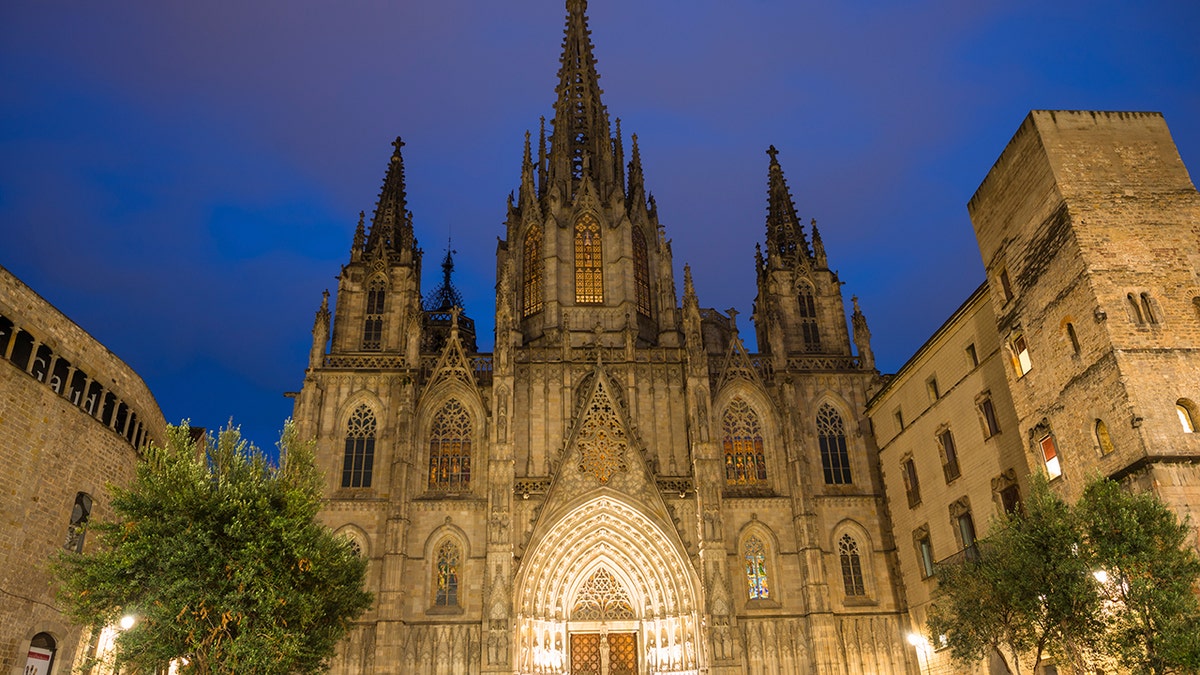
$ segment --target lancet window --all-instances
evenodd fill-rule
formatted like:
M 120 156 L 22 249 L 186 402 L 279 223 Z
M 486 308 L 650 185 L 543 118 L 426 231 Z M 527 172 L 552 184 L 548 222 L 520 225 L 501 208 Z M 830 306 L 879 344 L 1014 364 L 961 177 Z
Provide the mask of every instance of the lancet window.
M 745 541 L 743 553 L 745 564 L 745 570 L 750 600 L 769 598 L 768 577 L 766 567 L 766 549 L 761 539 L 756 535 L 750 535 Z
M 523 303 L 522 316 L 527 317 L 541 311 L 543 307 L 543 282 L 544 262 L 542 256 L 542 226 L 534 224 L 528 231 L 525 238 L 522 260 L 523 276 Z
M 858 543 L 850 534 L 844 534 L 840 539 L 838 544 L 845 594 L 849 597 L 863 596 L 866 594 Z
M 601 567 L 594 572 L 580 588 L 577 593 L 571 616 L 572 620 L 583 621 L 623 620 L 636 618 L 628 593 L 616 578 L 606 569 Z
M 651 312 L 647 244 L 645 236 L 639 227 L 635 226 L 632 229 L 632 241 L 636 298 L 636 304 L 638 312 L 643 315 L 649 317 Z
M 430 433 L 429 474 L 429 488 L 435 490 L 454 491 L 465 490 L 469 488 L 471 474 L 471 440 L 472 424 L 470 414 L 458 399 L 451 399 L 435 414 Z
M 459 574 L 461 558 L 461 551 L 458 545 L 451 539 L 447 538 L 438 545 L 436 556 L 434 606 L 439 607 L 458 607 Z
M 798 296 L 800 325 L 805 351 L 810 352 L 819 352 L 821 348 L 819 331 L 817 323 L 817 316 L 814 292 L 811 287 L 803 286 Z
M 816 420 L 823 471 L 826 484 L 850 484 L 852 479 L 843 419 L 831 404 L 825 403 L 818 410 Z
M 383 320 L 386 285 L 383 279 L 375 278 L 368 284 L 362 346 L 362 350 L 381 350 Z
M 728 485 L 751 485 L 763 483 L 767 480 L 767 472 L 761 428 L 757 414 L 742 397 L 736 395 L 730 403 L 723 417 L 726 481 Z
M 347 423 L 347 428 L 341 486 L 345 488 L 367 488 L 371 486 L 373 469 L 373 461 L 377 424 L 375 415 L 366 404 L 358 406 L 351 415 Z
M 581 217 L 575 227 L 575 271 L 576 303 L 603 304 L 603 296 L 601 230 L 599 223 L 592 215 L 588 214 Z

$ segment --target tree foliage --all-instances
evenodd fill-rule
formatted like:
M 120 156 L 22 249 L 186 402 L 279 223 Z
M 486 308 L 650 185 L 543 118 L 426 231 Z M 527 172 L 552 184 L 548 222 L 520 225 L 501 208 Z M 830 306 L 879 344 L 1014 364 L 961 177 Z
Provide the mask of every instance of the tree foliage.
M 1114 657 L 1126 671 L 1137 674 L 1200 672 L 1200 608 L 1194 586 L 1200 571 L 1200 560 L 1189 546 L 1190 528 L 1150 494 L 1131 494 L 1109 480 L 1089 484 L 1080 500 L 1078 508 L 1090 550 L 1106 577 L 1100 585 L 1100 592 L 1110 610 L 1102 614 L 1106 629 L 1103 640 L 1105 651 Z
M 1195 585 L 1200 573 L 1200 561 L 1190 546 L 1190 528 L 1150 494 L 1133 495 L 1106 478 L 1088 484 L 1078 504 L 1071 508 L 1054 494 L 1039 474 L 1022 511 L 994 522 L 989 536 L 980 541 L 980 555 L 938 565 L 938 587 L 928 618 L 928 630 L 948 645 L 953 659 L 966 668 L 996 651 L 1019 671 L 1023 659 L 1037 667 L 1047 654 L 1077 666 L 1114 662 L 1125 672 L 1159 675 L 1200 671 L 1200 618 Z
M 1019 673 L 1022 655 L 1029 655 L 1035 668 L 1047 654 L 1067 656 L 1069 651 L 1097 633 L 1096 616 L 1100 603 L 1095 591 L 1091 568 L 1083 549 L 1083 538 L 1067 504 L 1050 491 L 1044 479 L 1035 479 L 1031 493 L 1021 510 L 995 522 L 988 537 L 980 541 L 978 555 L 939 565 L 937 572 L 939 588 L 929 615 L 929 628 L 940 640 L 943 635 L 954 659 L 963 664 L 974 664 L 994 651 L 1001 653 Z
M 222 430 L 216 440 L 197 450 L 186 425 L 169 429 L 166 447 L 148 446 L 130 487 L 110 487 L 114 520 L 93 526 L 101 542 L 93 553 L 61 555 L 54 567 L 60 581 L 59 596 L 74 621 L 99 628 L 116 624 L 125 615 L 135 616 L 136 624 L 118 635 L 111 659 L 135 672 L 154 672 L 177 658 L 181 673 L 200 675 L 232 673 L 269 674 L 315 673 L 323 671 L 350 622 L 372 604 L 371 595 L 363 590 L 366 564 L 347 543 L 314 520 L 320 505 L 321 479 L 313 463 L 312 443 L 299 442 L 289 421 L 280 442 L 280 467 L 271 466 L 258 449 L 243 442 L 236 427 Z

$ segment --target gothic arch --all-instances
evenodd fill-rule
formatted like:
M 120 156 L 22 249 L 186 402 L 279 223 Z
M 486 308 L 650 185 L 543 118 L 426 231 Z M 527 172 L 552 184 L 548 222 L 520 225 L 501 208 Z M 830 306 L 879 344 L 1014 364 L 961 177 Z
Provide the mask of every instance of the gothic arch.
M 424 492 L 430 487 L 427 469 L 430 463 L 430 438 L 437 415 L 452 401 L 458 401 L 470 420 L 470 453 L 471 477 L 465 492 L 477 492 L 487 481 L 485 448 L 487 443 L 486 413 L 478 393 L 470 387 L 456 380 L 448 380 L 434 391 L 426 393 L 417 407 L 417 423 L 415 427 L 415 453 L 417 471 L 412 472 L 418 493 Z
M 761 430 L 767 467 L 767 477 L 761 484 L 765 486 L 782 485 L 786 483 L 778 479 L 786 474 L 786 453 L 784 447 L 784 437 L 776 407 L 756 383 L 751 383 L 739 378 L 724 386 L 713 401 L 713 413 L 710 417 L 710 436 L 720 444 L 725 437 L 724 422 L 726 413 L 735 399 L 740 398 L 745 402 L 757 417 Z
M 335 536 L 344 537 L 356 544 L 359 552 L 361 556 L 368 559 L 371 557 L 370 538 L 362 528 L 352 523 L 347 523 L 338 528 L 334 532 Z
M 764 548 L 768 596 L 756 602 L 780 603 L 781 599 L 781 590 L 782 586 L 779 582 L 779 558 L 780 546 L 777 535 L 764 523 L 752 515 L 752 519 L 743 525 L 738 534 L 736 541 L 736 550 L 737 564 L 732 568 L 737 577 L 732 587 L 738 590 L 743 605 L 752 600 L 749 590 L 749 575 L 746 558 L 747 546 L 752 537 L 757 539 L 762 543 Z
M 456 602 L 451 607 L 464 611 L 471 596 L 461 590 L 468 587 L 469 578 L 469 563 L 471 556 L 469 540 L 465 532 L 447 517 L 444 523 L 433 530 L 426 539 L 423 548 L 423 560 L 425 564 L 426 592 L 422 601 L 427 608 L 433 608 L 436 604 L 437 578 L 438 572 L 437 568 L 439 551 L 443 544 L 448 541 L 458 548 L 457 585 L 458 591 Z
M 383 430 L 387 427 L 384 413 L 385 407 L 376 393 L 367 389 L 361 389 L 352 393 L 344 399 L 337 409 L 335 420 L 334 435 L 339 439 L 343 438 L 347 423 L 359 405 L 366 405 L 376 416 L 379 427 L 379 437 L 383 437 Z
M 864 587 L 863 599 L 872 600 L 877 597 L 877 587 L 874 566 L 874 557 L 875 546 L 867 529 L 860 523 L 850 518 L 845 518 L 832 528 L 829 543 L 829 547 L 834 563 L 832 576 L 844 585 L 839 547 L 844 536 L 848 535 L 856 542 Z M 831 583 L 831 587 L 845 589 Z
M 701 584 L 674 529 L 612 490 L 603 489 L 571 502 L 541 520 L 549 525 L 532 540 L 514 581 L 514 609 L 518 639 L 515 667 L 526 671 L 535 650 L 544 653 L 567 643 L 573 601 L 581 585 L 598 569 L 604 567 L 625 586 L 639 629 L 645 638 L 654 630 L 669 626 L 699 652 L 700 642 L 699 621 Z

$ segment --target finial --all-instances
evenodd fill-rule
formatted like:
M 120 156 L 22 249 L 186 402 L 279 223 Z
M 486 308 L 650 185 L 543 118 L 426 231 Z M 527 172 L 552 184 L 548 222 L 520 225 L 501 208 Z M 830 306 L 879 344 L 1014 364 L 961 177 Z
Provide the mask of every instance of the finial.
M 779 152 L 773 144 L 768 147 L 767 153 L 770 157 L 772 164 L 777 164 L 777 156 Z
M 526 129 L 524 140 L 523 171 L 527 168 L 532 168 L 531 142 L 531 133 Z
M 325 289 L 322 295 L 323 297 L 321 305 L 321 310 L 328 310 L 328 302 L 330 295 L 329 290 Z
M 731 307 L 726 311 L 729 317 L 732 330 L 735 335 L 738 333 L 738 330 L 736 322 L 736 318 L 739 313 L 736 309 Z

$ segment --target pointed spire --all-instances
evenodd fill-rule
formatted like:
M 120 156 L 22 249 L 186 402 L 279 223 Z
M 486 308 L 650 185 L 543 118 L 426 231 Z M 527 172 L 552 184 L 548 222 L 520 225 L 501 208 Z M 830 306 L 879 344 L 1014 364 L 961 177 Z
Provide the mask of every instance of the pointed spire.
M 614 169 L 615 173 L 614 179 L 619 190 L 623 195 L 625 191 L 624 156 L 624 151 L 621 127 L 621 121 L 619 117 L 615 121 L 615 133 L 613 140 Z
M 799 255 L 811 256 L 794 204 L 793 200 L 781 167 L 777 159 L 778 151 L 772 144 L 767 151 L 769 157 L 767 235 L 768 261 L 774 259 L 787 265 L 795 264 Z
M 601 91 L 586 14 L 587 0 L 566 0 L 567 13 L 561 57 L 549 161 L 549 181 L 563 187 L 564 195 L 573 195 L 579 180 L 587 173 L 604 190 L 604 184 L 610 183 L 613 175 L 613 155 L 607 111 L 601 101 Z
M 684 304 L 693 303 L 697 303 L 697 298 L 694 287 L 690 265 L 685 264 L 684 269 L 684 291 L 683 300 Z
M 405 145 L 398 135 L 392 144 L 394 148 L 384 180 L 367 240 L 366 249 L 372 250 L 381 245 L 399 252 L 406 245 L 414 245 L 411 228 L 410 215 L 407 209 L 404 169 L 401 148 Z
M 853 338 L 859 353 L 860 367 L 864 370 L 875 370 L 873 351 L 870 344 L 871 335 L 865 317 L 860 308 L 857 296 L 852 296 L 853 310 L 852 316 Z
M 644 176 L 637 133 L 631 135 L 631 157 L 628 170 L 628 203 L 627 208 L 631 209 L 636 204 L 644 207 L 646 202 L 645 195 Z
M 324 360 L 325 348 L 329 340 L 330 314 L 328 303 L 330 292 L 326 289 L 323 293 L 322 302 L 315 316 L 312 334 L 312 346 L 310 350 L 309 369 L 315 369 L 321 366 Z
M 365 229 L 364 225 L 365 211 L 360 211 L 358 220 L 352 244 L 351 255 L 351 260 L 355 261 L 359 260 L 364 249 L 365 241 Z
M 546 139 L 545 116 L 540 116 L 540 124 L 538 152 L 537 177 L 538 197 L 542 196 L 545 192 L 547 183 L 547 144 Z
M 461 295 L 452 282 L 452 276 L 454 268 L 453 255 L 456 251 L 451 248 L 448 240 L 447 251 L 445 257 L 441 265 L 443 273 L 442 283 L 428 295 L 424 302 L 426 311 L 449 311 L 456 307 L 461 308 L 464 303 Z
M 828 268 L 825 249 L 817 227 L 817 222 L 814 217 L 811 221 L 812 235 L 812 242 L 815 262 L 818 268 Z

